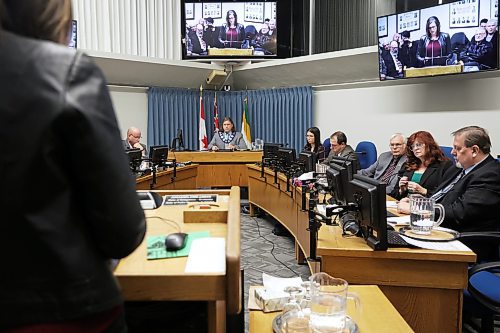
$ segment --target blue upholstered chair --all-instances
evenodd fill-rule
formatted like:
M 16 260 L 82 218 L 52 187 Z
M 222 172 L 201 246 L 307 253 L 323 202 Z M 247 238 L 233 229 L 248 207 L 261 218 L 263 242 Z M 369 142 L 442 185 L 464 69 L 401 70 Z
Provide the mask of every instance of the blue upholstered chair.
M 478 256 L 478 264 L 472 266 L 469 270 L 469 280 L 467 289 L 464 292 L 463 304 L 464 324 L 470 325 L 474 329 L 480 332 L 493 332 L 494 315 L 500 315 L 500 260 L 500 250 L 499 246 L 500 242 L 500 232 L 490 232 L 486 233 L 463 233 L 460 239 L 467 244 L 470 248 L 474 250 L 473 243 L 488 244 L 488 249 L 491 245 L 493 256 L 486 258 Z M 476 326 L 477 321 L 471 320 L 473 318 L 481 318 L 481 327 Z M 487 259 L 496 261 L 484 261 Z M 472 243 L 467 242 L 472 240 Z
M 356 147 L 355 151 L 358 158 L 359 162 L 360 169 L 364 169 L 376 162 L 377 158 L 377 151 L 376 147 L 372 142 L 366 141 L 360 141 Z
M 326 154 L 327 157 L 329 153 L 331 148 L 330 138 L 328 138 L 323 141 L 323 144 Z
M 446 146 L 440 146 L 441 151 L 443 152 L 445 156 L 449 158 L 450 160 L 454 161 L 454 157 L 451 152 L 452 151 L 452 147 Z

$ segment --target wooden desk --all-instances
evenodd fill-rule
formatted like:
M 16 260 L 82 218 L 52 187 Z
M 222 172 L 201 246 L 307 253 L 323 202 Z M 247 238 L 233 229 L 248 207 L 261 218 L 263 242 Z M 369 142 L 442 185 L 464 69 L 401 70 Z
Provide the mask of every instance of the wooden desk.
M 171 190 L 196 189 L 197 165 L 190 165 L 188 166 L 177 168 L 175 179 L 173 176 L 173 169 L 168 169 L 157 173 L 156 180 L 156 184 L 152 184 L 153 178 L 152 174 L 140 177 L 136 179 L 136 190 L 147 190 L 151 189 L 156 190 Z
M 213 187 L 248 186 L 248 176 L 246 164 L 250 163 L 261 162 L 262 158 L 262 151 L 245 151 L 223 152 L 194 151 L 190 152 L 169 152 L 169 160 L 174 158 L 179 162 L 189 161 L 198 164 L 198 169 L 196 181 L 196 187 Z
M 354 237 L 344 238 L 339 227 L 321 226 L 318 237 L 318 255 L 322 256 L 321 270 L 336 277 L 341 277 L 354 284 L 377 284 L 387 297 L 410 325 L 417 332 L 461 332 L 462 296 L 463 290 L 467 285 L 468 278 L 467 271 L 468 264 L 476 261 L 476 255 L 472 252 L 454 252 L 419 249 L 392 248 L 386 251 L 373 251 L 362 238 Z
M 349 290 L 357 293 L 360 297 L 362 308 L 361 313 L 356 313 L 352 307 L 348 307 L 348 313 L 358 325 L 360 333 L 371 332 L 395 333 L 414 332 L 411 328 L 405 321 L 377 286 L 368 285 L 366 286 L 349 286 Z M 272 333 L 272 322 L 274 317 L 281 312 L 265 313 L 259 310 L 251 310 L 249 313 L 249 333 Z
M 228 56 L 226 55 L 235 56 L 249 56 L 253 55 L 253 47 L 248 49 L 227 48 L 209 48 L 208 51 L 208 55 L 213 56 L 213 55 L 222 56 Z
M 240 247 L 240 197 L 239 188 L 234 187 L 229 190 L 211 191 L 159 191 L 160 195 L 171 194 L 219 194 L 219 205 L 227 207 L 228 211 L 227 223 L 183 223 L 183 211 L 186 206 L 163 206 L 155 210 L 146 210 L 147 222 L 147 231 L 146 236 L 164 235 L 177 231 L 174 225 L 153 216 L 157 216 L 177 222 L 183 232 L 210 230 L 210 237 L 226 237 L 226 274 L 189 274 L 185 273 L 187 257 L 153 260 L 146 260 L 146 238 L 138 248 L 130 255 L 120 261 L 115 271 L 115 275 L 118 279 L 125 299 L 132 301 L 151 301 L 160 300 L 207 301 L 209 310 L 208 315 L 210 332 L 225 332 L 225 313 L 234 314 L 241 312 L 241 306 Z
M 342 238 L 340 228 L 323 225 L 319 230 L 317 252 L 321 259 L 321 268 L 308 262 L 312 273 L 321 270 L 333 276 L 344 278 L 351 284 L 377 284 L 383 292 L 414 330 L 418 332 L 461 332 L 462 291 L 467 285 L 467 265 L 476 261 L 474 252 L 449 252 L 418 249 L 390 249 L 386 251 L 373 251 L 362 238 Z M 260 166 L 248 165 L 249 183 L 249 200 L 251 207 L 258 206 L 275 218 L 292 233 L 296 241 L 296 255 L 299 260 L 303 258 L 302 253 L 309 256 L 309 239 L 307 211 L 302 211 L 301 198 L 302 190 L 296 187 L 292 194 L 286 191 L 286 178 L 280 174 L 276 185 L 274 182 L 274 172 L 266 168 L 262 179 Z
M 431 76 L 448 74 L 463 73 L 463 63 L 455 65 L 439 66 L 434 66 L 419 68 L 404 68 L 404 78 L 415 77 Z

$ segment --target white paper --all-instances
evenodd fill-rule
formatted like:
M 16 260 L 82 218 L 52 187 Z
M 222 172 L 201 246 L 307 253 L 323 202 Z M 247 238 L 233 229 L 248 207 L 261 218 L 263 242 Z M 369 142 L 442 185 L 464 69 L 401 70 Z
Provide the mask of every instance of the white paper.
M 311 171 L 312 172 L 304 173 L 297 178 L 302 181 L 303 180 L 309 180 L 314 178 L 313 172 Z
M 206 237 L 193 240 L 191 246 L 185 269 L 185 273 L 221 273 L 225 274 L 226 270 L 225 249 L 225 238 Z
M 274 277 L 263 272 L 262 276 L 263 284 L 267 292 L 276 293 L 275 296 L 281 292 L 283 292 L 286 297 L 290 294 L 284 292 L 284 288 L 292 286 L 296 286 L 300 287 L 303 282 L 301 278 L 299 277 L 288 278 L 284 278 Z
M 418 240 L 401 235 L 402 238 L 408 243 L 415 246 L 426 249 L 446 251 L 472 251 L 468 247 L 461 242 L 457 240 L 446 242 L 434 242 L 424 241 Z
M 393 209 L 397 208 L 397 206 L 398 202 L 396 201 L 386 201 L 386 207 L 389 208 L 395 208 Z
M 409 225 L 410 223 L 410 215 L 404 215 L 402 216 L 392 217 L 388 217 L 387 220 L 388 223 L 400 225 Z

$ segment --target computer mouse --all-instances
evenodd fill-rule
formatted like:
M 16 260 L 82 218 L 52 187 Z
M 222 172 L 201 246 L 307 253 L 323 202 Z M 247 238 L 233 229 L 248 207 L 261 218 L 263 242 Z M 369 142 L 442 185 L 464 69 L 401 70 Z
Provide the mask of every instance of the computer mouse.
M 179 232 L 180 233 L 173 233 L 166 236 L 165 241 L 165 246 L 167 251 L 176 251 L 180 250 L 184 248 L 186 244 L 188 234 Z

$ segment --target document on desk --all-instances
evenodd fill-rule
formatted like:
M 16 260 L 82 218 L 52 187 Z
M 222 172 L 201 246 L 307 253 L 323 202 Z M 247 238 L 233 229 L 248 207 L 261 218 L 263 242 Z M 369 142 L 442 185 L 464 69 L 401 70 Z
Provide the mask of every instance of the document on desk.
M 388 217 L 387 218 L 387 222 L 391 224 L 392 225 L 409 225 L 410 223 L 410 215 L 402 215 L 404 216 Z
M 457 240 L 446 242 L 433 242 L 417 240 L 412 238 L 406 237 L 404 235 L 400 235 L 406 242 L 417 247 L 426 249 L 442 251 L 472 251 L 468 247 L 461 242 Z
M 386 208 L 387 208 L 390 209 L 388 208 L 396 209 L 397 207 L 398 202 L 396 201 L 386 201 Z
M 193 241 L 191 245 L 191 249 L 188 257 L 185 269 L 186 273 L 202 274 L 207 273 L 221 273 L 225 274 L 226 270 L 225 238 L 210 237 L 208 238 L 200 238 Z

